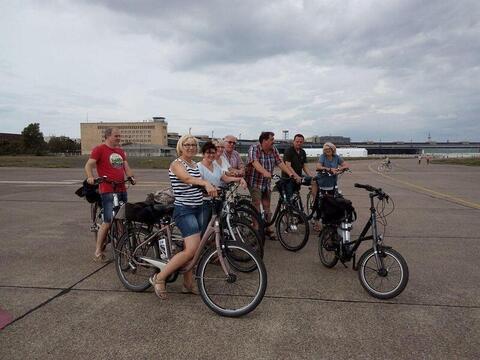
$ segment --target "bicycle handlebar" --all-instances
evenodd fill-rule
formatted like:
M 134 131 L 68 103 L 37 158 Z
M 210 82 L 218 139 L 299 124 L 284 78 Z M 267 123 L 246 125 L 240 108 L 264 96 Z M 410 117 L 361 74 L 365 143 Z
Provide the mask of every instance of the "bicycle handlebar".
M 389 196 L 380 188 L 376 188 L 372 186 L 367 184 L 363 184 L 355 183 L 353 187 L 365 189 L 371 193 L 374 193 L 373 196 L 377 196 L 381 199 L 385 198 L 388 202 Z
M 104 177 L 98 177 L 94 179 L 94 184 L 99 185 L 97 184 L 103 183 L 105 182 L 115 186 L 118 185 L 124 184 L 128 182 L 133 185 L 136 183 L 134 178 L 132 177 L 127 177 L 127 179 L 120 181 L 115 181 L 110 179 L 109 180 L 107 176 L 102 176 Z

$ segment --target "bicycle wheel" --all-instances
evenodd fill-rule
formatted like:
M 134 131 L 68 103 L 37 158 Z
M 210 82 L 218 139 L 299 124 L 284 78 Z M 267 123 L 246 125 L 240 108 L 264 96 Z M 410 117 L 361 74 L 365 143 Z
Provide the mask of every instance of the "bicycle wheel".
M 95 203 L 91 203 L 90 213 L 91 223 L 90 230 L 93 234 L 95 243 L 97 241 L 98 231 L 102 222 L 101 215 L 101 208 L 99 207 L 97 202 L 93 202 Z
M 255 270 L 247 273 L 230 268 L 227 276 L 218 260 L 218 251 L 214 248 L 205 252 L 201 259 L 197 269 L 197 282 L 200 294 L 204 302 L 211 310 L 220 315 L 230 317 L 238 317 L 246 314 L 252 311 L 259 305 L 263 298 L 267 287 L 267 273 L 263 262 L 254 251 L 242 245 L 234 244 L 226 244 L 223 254 L 221 254 L 229 265 L 229 258 L 228 253 L 232 254 L 235 253 L 235 257 L 248 257 L 250 262 L 255 263 Z
M 338 243 L 338 235 L 335 228 L 324 226 L 319 234 L 318 245 L 318 252 L 320 260 L 323 265 L 328 268 L 332 268 L 337 264 L 338 260 L 335 249 L 330 244 L 334 243 Z
M 385 168 L 384 164 L 379 164 L 377 169 L 379 172 L 383 172 L 385 169 Z
M 122 220 L 117 219 L 113 219 L 111 226 L 107 234 L 106 242 L 105 243 L 105 248 L 108 243 L 112 244 L 111 245 L 112 251 L 114 260 L 117 254 L 117 253 L 116 249 L 118 245 L 121 238 L 125 232 L 126 230 L 126 226 L 123 222 Z
M 306 200 L 306 205 L 305 209 L 307 217 L 310 218 L 312 217 L 314 210 L 314 198 L 311 190 L 310 190 L 307 195 Z
M 307 243 L 309 235 L 309 225 L 307 217 L 302 213 L 294 209 L 285 209 L 280 212 L 276 222 L 276 231 L 281 245 L 286 249 L 290 251 L 297 251 L 303 248 Z
M 385 166 L 385 171 L 388 172 L 392 171 L 392 167 L 393 168 L 391 164 L 389 164 Z
M 379 255 L 383 261 L 383 270 L 377 260 L 373 248 L 371 248 L 364 253 L 359 260 L 358 265 L 358 272 L 360 281 L 364 289 L 373 297 L 381 299 L 390 299 L 400 294 L 405 288 L 407 284 L 409 276 L 408 266 L 404 259 L 398 252 L 391 248 L 383 248 L 379 250 Z
M 147 242 L 135 251 L 135 250 L 150 234 L 145 228 L 138 228 L 127 233 L 123 234 L 118 243 L 115 260 L 115 269 L 120 280 L 124 287 L 132 291 L 138 292 L 146 290 L 150 285 L 149 278 L 159 270 L 147 262 L 142 261 L 139 257 L 142 256 L 158 259 L 160 254 L 156 245 L 151 241 Z
M 229 232 L 231 239 L 251 248 L 262 258 L 264 253 L 263 243 L 258 231 L 255 230 L 250 222 L 244 219 L 240 218 L 232 218 L 231 224 L 232 232 Z
M 252 204 L 246 205 L 243 203 L 241 204 L 236 204 L 234 208 L 234 215 L 239 218 L 246 221 L 257 231 L 260 236 L 262 243 L 262 247 L 264 246 L 265 236 L 265 228 L 263 220 L 261 216 L 258 212 L 253 206 Z

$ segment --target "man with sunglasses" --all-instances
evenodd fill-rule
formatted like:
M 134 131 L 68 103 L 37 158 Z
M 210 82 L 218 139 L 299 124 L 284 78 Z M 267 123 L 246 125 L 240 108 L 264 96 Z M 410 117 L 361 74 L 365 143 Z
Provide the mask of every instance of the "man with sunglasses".
M 224 151 L 224 155 L 227 159 L 230 165 L 230 171 L 233 176 L 244 176 L 245 172 L 245 166 L 243 162 L 239 153 L 235 150 L 235 146 L 237 142 L 237 138 L 232 135 L 228 135 L 224 137 L 224 143 L 225 147 Z

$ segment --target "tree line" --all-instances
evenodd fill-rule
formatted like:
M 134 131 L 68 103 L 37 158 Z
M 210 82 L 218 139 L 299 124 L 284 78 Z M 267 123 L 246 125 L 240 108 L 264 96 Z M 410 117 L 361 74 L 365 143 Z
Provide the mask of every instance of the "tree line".
M 52 136 L 47 143 L 45 140 L 43 134 L 40 130 L 40 123 L 32 123 L 24 128 L 19 139 L 0 141 L 0 155 L 15 155 L 19 154 L 40 155 L 46 155 L 50 153 L 79 153 L 80 149 L 80 144 L 66 136 Z

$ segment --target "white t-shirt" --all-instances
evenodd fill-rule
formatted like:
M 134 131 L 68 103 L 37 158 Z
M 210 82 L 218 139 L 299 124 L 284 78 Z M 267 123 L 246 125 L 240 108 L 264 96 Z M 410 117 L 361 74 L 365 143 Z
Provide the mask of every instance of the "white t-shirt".
M 211 183 L 214 187 L 219 187 L 223 185 L 223 182 L 221 181 L 222 171 L 221 167 L 215 162 L 213 162 L 213 172 L 211 171 L 200 162 L 198 162 L 197 165 L 200 172 L 202 178 L 207 181 Z
M 222 174 L 226 172 L 228 172 L 229 168 L 231 167 L 229 162 L 225 155 L 221 155 L 221 159 L 222 163 L 220 166 L 215 159 L 215 161 L 213 163 L 219 167 L 221 168 Z

